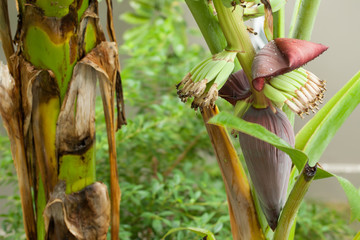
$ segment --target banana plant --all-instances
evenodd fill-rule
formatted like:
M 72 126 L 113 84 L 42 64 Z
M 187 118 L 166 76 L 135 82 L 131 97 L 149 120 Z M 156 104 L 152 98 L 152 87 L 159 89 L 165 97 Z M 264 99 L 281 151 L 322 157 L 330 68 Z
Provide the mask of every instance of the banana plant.
M 327 46 L 309 42 L 314 23 L 320 1 L 298 0 L 295 5 L 293 18 L 290 28 L 289 38 L 284 38 L 284 5 L 287 1 L 228 1 L 224 0 L 202 1 L 186 1 L 215 59 L 219 52 L 231 50 L 236 53 L 235 66 L 238 60 L 242 70 L 235 68 L 222 89 L 218 89 L 211 102 L 205 97 L 200 105 L 197 98 L 198 82 L 202 80 L 208 84 L 206 77 L 217 78 L 212 74 L 215 70 L 202 67 L 204 62 L 194 67 L 177 86 L 179 97 L 184 101 L 192 99 L 192 107 L 199 108 L 203 112 L 216 108 L 216 115 L 206 122 L 219 127 L 228 127 L 237 131 L 252 185 L 245 179 L 236 179 L 248 186 L 243 189 L 251 189 L 253 198 L 243 198 L 251 201 L 250 206 L 255 206 L 257 212 L 247 212 L 256 216 L 252 218 L 248 216 L 236 219 L 237 211 L 237 204 L 231 201 L 233 194 L 229 189 L 229 181 L 226 176 L 237 170 L 223 168 L 221 155 L 217 154 L 219 165 L 224 179 L 228 202 L 233 239 L 294 239 L 296 215 L 302 200 L 312 180 L 335 176 L 343 187 L 352 209 L 352 220 L 360 220 L 358 203 L 360 199 L 359 191 L 347 180 L 325 171 L 316 165 L 320 156 L 336 131 L 358 103 L 358 99 L 349 103 L 350 99 L 359 91 L 358 85 L 359 77 L 357 73 L 341 91 L 317 113 L 326 89 L 325 81 L 301 67 L 327 50 Z M 269 43 L 256 54 L 251 44 L 248 29 L 243 22 L 247 19 L 265 15 L 264 30 Z M 316 113 L 315 117 L 295 136 L 292 125 L 295 113 L 302 117 L 310 111 Z M 224 98 L 235 106 L 235 116 L 218 112 L 215 103 L 217 95 Z M 220 26 L 228 45 L 222 49 L 213 50 L 219 43 L 206 26 Z M 223 146 L 221 138 L 214 136 L 209 132 L 216 154 L 218 146 Z M 210 14 L 215 12 L 217 18 L 205 17 L 211 8 Z M 249 227 L 261 224 L 260 232 Z M 208 92 L 212 85 L 201 88 Z M 230 152 L 233 146 L 226 146 L 226 151 Z M 232 169 L 238 167 L 243 171 L 243 166 L 233 165 Z M 250 219 L 256 219 L 255 223 Z M 222 73 L 219 69 L 218 74 Z
M 126 123 L 124 113 L 118 55 L 113 23 L 111 1 L 107 1 L 108 34 L 110 41 L 106 41 L 105 35 L 99 23 L 97 1 L 59 1 L 55 3 L 48 1 L 17 1 L 19 22 L 14 40 L 11 36 L 6 0 L 1 0 L 0 34 L 8 65 L 0 64 L 0 112 L 11 143 L 11 148 L 19 183 L 25 230 L 27 239 L 105 239 L 110 225 L 111 229 L 111 239 L 118 239 L 119 225 L 120 190 L 117 173 L 115 143 L 115 131 Z M 96 180 L 95 172 L 95 106 L 96 86 L 98 79 L 103 103 L 106 122 L 109 148 L 109 162 L 111 167 L 110 196 L 106 185 Z M 117 120 L 115 114 L 115 93 L 117 108 Z

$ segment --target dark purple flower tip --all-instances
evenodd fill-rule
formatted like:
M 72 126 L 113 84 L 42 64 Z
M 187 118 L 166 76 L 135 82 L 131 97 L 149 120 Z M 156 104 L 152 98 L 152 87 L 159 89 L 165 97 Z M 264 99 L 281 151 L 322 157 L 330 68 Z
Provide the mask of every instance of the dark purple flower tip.
M 233 105 L 235 106 L 237 101 L 246 99 L 247 98 L 251 95 L 250 86 L 248 79 L 245 74 L 243 70 L 241 70 L 237 72 L 230 75 L 228 79 L 224 85 L 219 91 L 219 96 L 223 98 Z
M 257 53 L 254 59 L 252 67 L 253 86 L 257 91 L 261 91 L 263 89 L 266 79 L 289 72 L 302 66 L 318 56 L 328 49 L 328 47 L 323 45 L 303 40 L 287 38 L 277 38 L 269 43 Z
M 279 216 L 283 206 L 285 204 L 289 178 L 292 164 L 290 157 L 285 153 L 266 142 L 243 133 L 239 133 L 239 140 L 248 170 L 260 203 L 262 209 L 269 225 L 273 230 L 276 228 Z M 283 139 L 291 145 L 294 146 L 295 139 L 293 129 L 289 121 L 284 112 L 276 108 L 276 113 L 270 107 L 261 109 L 250 107 L 243 117 L 244 120 L 261 125 L 278 136 Z

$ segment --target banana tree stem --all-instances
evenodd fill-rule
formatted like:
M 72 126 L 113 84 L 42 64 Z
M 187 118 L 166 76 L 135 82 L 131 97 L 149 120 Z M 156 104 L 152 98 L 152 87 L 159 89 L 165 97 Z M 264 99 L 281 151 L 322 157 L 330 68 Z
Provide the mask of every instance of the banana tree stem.
M 273 14 L 273 38 L 281 38 L 285 37 L 285 9 L 283 6 L 281 9 L 274 13 Z
M 299 176 L 290 194 L 282 212 L 279 220 L 278 227 L 275 232 L 273 240 L 287 240 L 292 228 L 293 223 L 295 219 L 301 203 L 316 173 L 317 167 L 318 166 L 310 167 L 307 163 L 302 172 Z
M 297 1 L 294 8 L 293 18 L 291 24 L 289 35 L 290 38 L 294 38 L 298 39 L 307 40 L 309 41 L 311 39 L 311 35 L 316 18 L 317 14 L 320 4 L 321 0 L 297 0 Z
M 246 27 L 243 20 L 243 11 L 242 7 L 228 8 L 224 6 L 222 0 L 214 0 L 214 5 L 217 12 L 218 17 L 220 25 L 228 44 L 227 48 L 233 50 L 238 51 L 237 58 L 240 62 L 241 66 L 249 80 L 252 91 L 254 98 L 254 105 L 258 108 L 264 108 L 268 106 L 268 102 L 263 92 L 259 92 L 254 89 L 251 83 L 252 81 L 252 73 L 251 68 L 253 60 L 255 56 L 255 50 L 252 44 Z
M 223 50 L 226 46 L 226 40 L 217 20 L 216 19 L 215 15 L 211 14 L 208 8 L 208 4 L 203 0 L 198 1 L 194 0 L 185 0 L 185 1 L 198 25 L 201 32 L 212 54 L 215 54 Z

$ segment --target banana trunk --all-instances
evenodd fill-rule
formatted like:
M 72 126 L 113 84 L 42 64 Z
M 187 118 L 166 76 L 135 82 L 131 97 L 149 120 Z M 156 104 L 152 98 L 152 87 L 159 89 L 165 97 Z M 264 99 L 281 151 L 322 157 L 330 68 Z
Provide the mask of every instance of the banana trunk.
M 118 110 L 118 123 L 114 119 L 114 95 L 117 91 L 117 103 L 123 107 L 117 50 L 116 43 L 105 42 L 105 37 L 98 23 L 98 7 L 96 1 L 76 1 L 60 0 L 54 4 L 50 1 L 36 1 L 18 0 L 19 23 L 15 39 L 19 47 L 8 63 L 14 80 L 11 88 L 2 81 L 0 85 L 0 95 L 2 99 L 1 113 L 3 117 L 8 116 L 8 133 L 14 149 L 13 153 L 18 172 L 20 189 L 26 188 L 22 192 L 23 209 L 26 225 L 26 233 L 28 239 L 99 239 L 105 239 L 111 218 L 112 239 L 118 239 L 120 192 L 117 177 L 114 131 L 124 122 L 123 108 Z M 101 91 L 103 96 L 106 115 L 110 149 L 111 179 L 111 202 L 105 185 L 96 183 L 95 170 L 95 103 L 96 83 L 98 79 L 103 87 Z M 94 201 L 101 204 L 95 208 L 85 210 L 89 219 L 83 218 L 84 211 L 74 215 L 71 205 L 90 206 Z M 32 205 L 23 199 L 31 199 L 30 187 L 34 189 L 36 217 L 32 213 Z M 12 100 L 13 104 L 9 106 L 2 103 L 6 96 Z M 83 227 L 87 219 L 86 226 L 94 224 L 95 228 L 90 231 Z M 12 111 L 17 111 L 21 117 L 8 114 Z M 37 228 L 29 225 L 36 220 Z M 69 219 L 77 219 L 74 225 Z

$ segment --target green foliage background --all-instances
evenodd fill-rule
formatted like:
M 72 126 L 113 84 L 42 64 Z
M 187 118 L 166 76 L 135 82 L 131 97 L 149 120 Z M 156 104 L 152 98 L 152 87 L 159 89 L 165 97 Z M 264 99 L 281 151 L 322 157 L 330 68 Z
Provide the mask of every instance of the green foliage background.
M 232 239 L 225 192 L 220 173 L 200 114 L 193 111 L 188 104 L 181 103 L 176 95 L 175 84 L 179 82 L 188 70 L 209 53 L 200 46 L 188 43 L 188 35 L 199 32 L 187 27 L 183 17 L 184 1 L 168 0 L 131 0 L 130 4 L 134 11 L 121 16 L 121 19 L 133 25 L 124 35 L 124 43 L 120 48 L 120 54 L 128 56 L 122 71 L 123 86 L 125 97 L 128 123 L 116 134 L 120 184 L 122 192 L 121 207 L 121 223 L 120 238 L 124 240 L 131 239 L 159 239 L 169 230 L 176 227 L 198 227 L 207 229 L 214 233 L 217 239 L 225 240 Z M 308 233 L 317 233 L 320 239 L 340 239 L 355 234 L 344 221 L 335 221 L 338 217 L 337 213 L 312 203 L 309 207 L 303 207 L 298 220 L 298 239 L 307 239 Z M 1 214 L 0 239 L 24 239 L 20 202 L 17 188 L 12 196 L 1 196 L 7 200 L 7 214 Z M 107 139 L 102 106 L 99 98 L 96 107 L 96 139 L 97 179 L 108 184 L 109 174 Z M 2 136 L 0 140 L 0 185 L 16 185 L 16 175 L 13 168 L 9 144 L 7 138 Z M 180 231 L 167 239 L 199 239 L 199 237 L 191 233 Z M 225 102 L 219 101 L 221 109 L 231 109 Z M 317 217 L 317 222 L 312 221 L 317 216 L 324 216 L 325 212 L 327 217 Z M 4 232 L 1 236 L 1 228 Z

